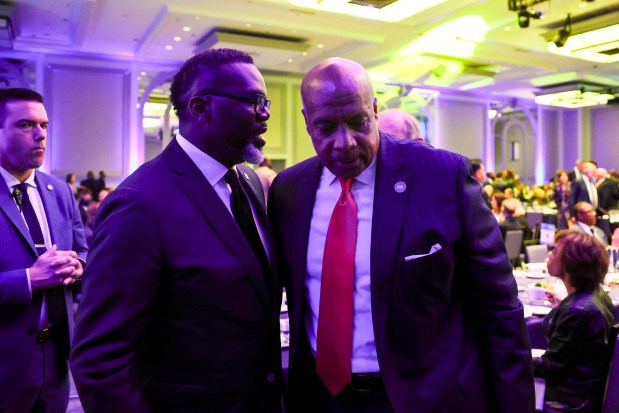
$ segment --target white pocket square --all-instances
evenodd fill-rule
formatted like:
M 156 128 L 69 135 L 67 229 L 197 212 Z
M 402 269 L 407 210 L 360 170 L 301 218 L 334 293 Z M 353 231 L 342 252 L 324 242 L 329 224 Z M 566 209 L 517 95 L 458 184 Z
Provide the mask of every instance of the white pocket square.
M 423 257 L 430 255 L 442 249 L 441 245 L 437 243 L 433 245 L 430 249 L 428 253 L 424 254 L 406 256 L 404 261 L 409 261 Z

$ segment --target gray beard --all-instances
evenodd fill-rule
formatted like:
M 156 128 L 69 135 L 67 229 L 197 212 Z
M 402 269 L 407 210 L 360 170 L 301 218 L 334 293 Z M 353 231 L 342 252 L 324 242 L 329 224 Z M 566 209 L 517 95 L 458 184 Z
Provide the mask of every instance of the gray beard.
M 264 154 L 261 149 L 257 147 L 252 143 L 248 143 L 242 150 L 242 158 L 245 162 L 253 164 L 260 164 L 264 159 Z

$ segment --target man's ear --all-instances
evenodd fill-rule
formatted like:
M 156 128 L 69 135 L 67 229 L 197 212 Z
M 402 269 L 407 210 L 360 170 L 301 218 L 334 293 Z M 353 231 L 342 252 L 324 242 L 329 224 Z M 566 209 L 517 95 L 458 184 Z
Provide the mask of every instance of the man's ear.
M 306 126 L 306 130 L 311 137 L 310 129 L 309 128 L 309 124 L 307 116 L 305 109 L 302 109 L 301 111 L 305 121 Z
M 208 105 L 210 102 L 210 96 L 203 97 L 195 96 L 190 99 L 188 106 L 188 110 L 191 114 L 195 118 L 200 121 L 204 121 L 208 119 L 209 114 Z

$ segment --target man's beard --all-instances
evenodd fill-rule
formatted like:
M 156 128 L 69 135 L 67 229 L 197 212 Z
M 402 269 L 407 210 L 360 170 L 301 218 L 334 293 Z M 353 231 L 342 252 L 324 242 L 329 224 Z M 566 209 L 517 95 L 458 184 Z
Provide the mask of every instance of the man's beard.
M 260 164 L 264 159 L 264 154 L 261 149 L 256 146 L 250 142 L 245 145 L 242 150 L 242 158 L 245 162 L 253 164 Z

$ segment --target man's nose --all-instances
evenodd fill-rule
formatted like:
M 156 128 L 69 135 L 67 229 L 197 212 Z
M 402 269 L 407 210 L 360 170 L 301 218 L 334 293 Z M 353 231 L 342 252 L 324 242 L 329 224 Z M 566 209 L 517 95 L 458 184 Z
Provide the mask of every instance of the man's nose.
M 47 129 L 39 125 L 36 125 L 33 129 L 34 136 L 35 140 L 40 141 L 46 139 L 47 131 Z
M 345 149 L 350 148 L 355 146 L 356 144 L 353 134 L 350 129 L 344 126 L 342 126 L 337 129 L 334 145 L 337 148 Z

